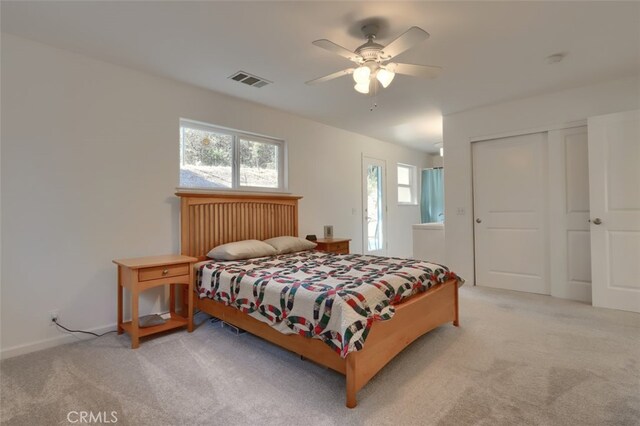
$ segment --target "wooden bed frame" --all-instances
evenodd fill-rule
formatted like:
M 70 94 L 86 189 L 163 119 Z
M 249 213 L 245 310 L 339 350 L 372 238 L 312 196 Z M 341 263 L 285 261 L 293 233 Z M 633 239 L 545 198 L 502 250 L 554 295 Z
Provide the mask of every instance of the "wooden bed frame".
M 356 394 L 365 384 L 393 358 L 416 339 L 431 330 L 450 321 L 458 327 L 458 283 L 454 280 L 449 280 L 396 306 L 396 313 L 390 320 L 374 322 L 362 350 L 348 354 L 346 358 L 342 358 L 322 341 L 303 337 L 295 334 L 282 334 L 266 324 L 222 303 L 207 298 L 195 300 L 198 309 L 311 360 L 334 370 L 346 376 L 346 406 L 352 408 L 357 405 Z M 175 194 L 181 198 L 181 254 L 204 260 L 208 251 L 216 245 L 248 239 L 262 240 L 283 235 L 298 236 L 298 200 L 303 197 L 285 195 L 224 193 L 204 194 L 179 192 Z

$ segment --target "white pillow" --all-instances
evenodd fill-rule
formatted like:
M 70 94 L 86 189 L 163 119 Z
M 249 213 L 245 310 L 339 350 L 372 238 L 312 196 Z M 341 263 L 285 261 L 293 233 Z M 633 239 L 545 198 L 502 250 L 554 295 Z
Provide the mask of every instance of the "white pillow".
M 296 237 L 290 236 L 282 236 L 265 240 L 265 242 L 274 248 L 277 252 L 277 254 L 281 254 L 292 253 L 315 248 L 317 244 L 308 240 Z
M 224 244 L 213 248 L 207 255 L 207 257 L 217 260 L 231 260 L 248 259 L 274 255 L 277 254 L 276 249 L 267 243 L 257 240 L 246 240 Z

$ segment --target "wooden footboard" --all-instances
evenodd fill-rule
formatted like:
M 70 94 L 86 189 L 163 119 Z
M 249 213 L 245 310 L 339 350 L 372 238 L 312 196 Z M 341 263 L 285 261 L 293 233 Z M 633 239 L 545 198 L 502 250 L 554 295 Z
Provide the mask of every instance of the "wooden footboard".
M 458 284 L 454 279 L 443 284 L 434 287 L 428 291 L 412 298 L 397 306 L 395 315 L 390 320 L 375 322 L 372 327 L 362 350 L 348 354 L 346 361 L 346 379 L 347 407 L 352 408 L 357 405 L 356 394 L 371 378 L 399 353 L 419 337 L 445 323 L 451 322 L 457 327 L 459 323 L 458 314 Z
M 210 299 L 198 299 L 197 304 L 198 309 L 322 365 L 332 369 L 346 376 L 346 405 L 350 408 L 357 406 L 356 393 L 392 359 L 416 339 L 431 330 L 449 321 L 458 326 L 458 281 L 452 280 L 436 286 L 424 293 L 418 295 L 397 306 L 395 316 L 389 320 L 374 322 L 363 349 L 349 354 L 345 360 L 320 340 L 307 338 L 293 334 L 282 334 L 268 325 L 241 312 L 236 309 Z

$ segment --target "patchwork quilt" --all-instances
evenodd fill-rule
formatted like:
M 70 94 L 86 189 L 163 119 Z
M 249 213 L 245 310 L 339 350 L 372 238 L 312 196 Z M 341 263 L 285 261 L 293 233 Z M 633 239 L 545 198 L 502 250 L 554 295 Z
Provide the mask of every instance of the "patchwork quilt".
M 291 254 L 238 261 L 210 261 L 200 265 L 197 271 L 197 290 L 201 299 L 207 297 L 238 309 L 286 334 L 296 333 L 306 337 L 321 339 L 344 358 L 348 353 L 362 349 L 373 321 L 391 319 L 395 313 L 394 305 L 437 284 L 454 279 L 461 285 L 464 281 L 444 266 L 419 260 L 358 255 L 341 255 L 316 251 L 305 251 Z

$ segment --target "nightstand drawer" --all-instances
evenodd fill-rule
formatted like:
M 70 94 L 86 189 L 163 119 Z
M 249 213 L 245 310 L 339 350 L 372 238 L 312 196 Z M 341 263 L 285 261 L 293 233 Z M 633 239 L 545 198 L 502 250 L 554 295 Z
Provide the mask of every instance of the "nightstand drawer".
M 340 254 L 344 254 L 348 253 L 349 249 L 349 242 L 338 242 L 340 243 L 335 243 L 328 246 L 329 250 Z
M 138 281 L 146 281 L 170 277 L 185 275 L 189 275 L 189 263 L 181 264 L 167 266 L 163 266 L 144 268 L 139 269 L 138 274 Z
M 316 250 L 321 251 L 338 254 L 349 254 L 349 239 L 319 239 L 315 242 L 317 243 Z

